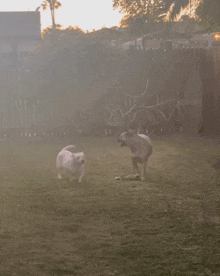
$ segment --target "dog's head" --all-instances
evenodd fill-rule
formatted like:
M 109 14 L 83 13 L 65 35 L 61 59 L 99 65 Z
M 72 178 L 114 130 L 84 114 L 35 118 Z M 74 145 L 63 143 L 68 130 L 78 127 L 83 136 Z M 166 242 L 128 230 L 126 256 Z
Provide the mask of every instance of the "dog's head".
M 85 162 L 85 156 L 83 152 L 80 152 L 76 154 L 76 159 L 78 164 L 84 164 Z
M 126 132 L 124 132 L 116 138 L 117 142 L 119 143 L 121 147 L 126 146 L 127 146 L 127 142 L 126 144 L 127 139 L 132 138 L 134 134 L 135 133 L 133 133 L 130 131 Z

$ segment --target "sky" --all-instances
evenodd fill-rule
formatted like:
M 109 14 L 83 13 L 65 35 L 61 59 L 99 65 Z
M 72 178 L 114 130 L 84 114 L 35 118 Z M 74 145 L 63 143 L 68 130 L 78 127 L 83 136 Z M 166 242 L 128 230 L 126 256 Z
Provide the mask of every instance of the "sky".
M 59 9 L 55 11 L 55 16 L 56 24 L 61 24 L 65 28 L 69 26 L 75 26 L 77 25 L 85 31 L 87 30 L 91 31 L 94 29 L 101 29 L 102 27 L 106 27 L 119 26 L 119 21 L 121 20 L 122 16 L 118 11 L 114 11 L 112 7 L 112 0 L 59 0 L 62 5 Z M 1 11 L 35 11 L 37 7 L 42 4 L 43 0 L 9 0 L 1 2 Z M 52 24 L 51 21 L 50 10 L 44 11 L 41 10 L 41 28 L 42 30 Z

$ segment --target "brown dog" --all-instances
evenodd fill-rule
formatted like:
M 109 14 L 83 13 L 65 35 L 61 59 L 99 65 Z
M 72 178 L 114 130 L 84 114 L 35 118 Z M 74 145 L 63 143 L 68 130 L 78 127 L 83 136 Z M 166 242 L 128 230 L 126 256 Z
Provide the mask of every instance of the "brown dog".
M 139 163 L 141 163 L 141 169 L 140 174 L 141 180 L 145 180 L 146 168 L 146 164 L 150 155 L 151 155 L 152 151 L 152 146 L 151 141 L 149 137 L 143 134 L 136 134 L 132 132 L 128 131 L 129 132 L 124 132 L 116 139 L 120 146 L 128 146 L 130 149 L 132 165 L 133 165 L 133 172 L 139 174 L 138 162 Z

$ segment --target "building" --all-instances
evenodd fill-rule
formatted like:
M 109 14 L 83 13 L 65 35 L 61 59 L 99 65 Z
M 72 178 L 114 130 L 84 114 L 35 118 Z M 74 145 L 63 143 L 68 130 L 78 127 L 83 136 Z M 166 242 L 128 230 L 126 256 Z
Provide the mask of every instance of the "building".
M 40 12 L 34 11 L 28 11 L 26 12 L 0 12 L 0 130 L 4 128 L 16 127 L 16 125 L 21 124 L 22 120 L 18 120 L 18 114 L 14 111 L 19 111 L 19 105 L 22 105 L 21 89 L 19 87 L 19 68 L 28 56 L 35 48 L 41 39 L 41 31 Z
M 147 34 L 135 40 L 127 42 L 121 45 L 123 49 L 127 50 L 132 48 L 143 49 L 143 46 L 146 50 L 149 49 L 159 49 L 164 41 L 168 41 L 172 42 L 172 48 L 191 48 L 206 47 L 207 41 L 207 37 L 206 30 L 197 22 L 190 23 L 187 21 L 185 22 L 171 22 L 173 23 L 167 22 L 162 23 L 157 21 L 154 25 L 154 32 Z

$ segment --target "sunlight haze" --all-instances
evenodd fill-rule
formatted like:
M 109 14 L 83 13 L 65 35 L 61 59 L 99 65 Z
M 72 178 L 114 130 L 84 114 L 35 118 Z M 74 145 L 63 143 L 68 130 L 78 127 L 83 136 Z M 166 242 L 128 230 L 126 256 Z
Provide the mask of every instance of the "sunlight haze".
M 122 16 L 118 11 L 114 11 L 112 7 L 112 0 L 86 0 L 82 1 L 66 0 L 60 0 L 62 5 L 59 9 L 55 11 L 55 16 L 56 24 L 60 24 L 65 28 L 69 26 L 75 26 L 77 25 L 85 31 L 87 30 L 100 29 L 104 26 L 106 27 L 119 26 L 119 22 Z M 1 11 L 35 11 L 37 7 L 42 4 L 43 0 L 23 0 L 19 1 L 9 0 L 1 3 Z M 41 30 L 51 25 L 50 9 L 43 11 L 41 7 Z

